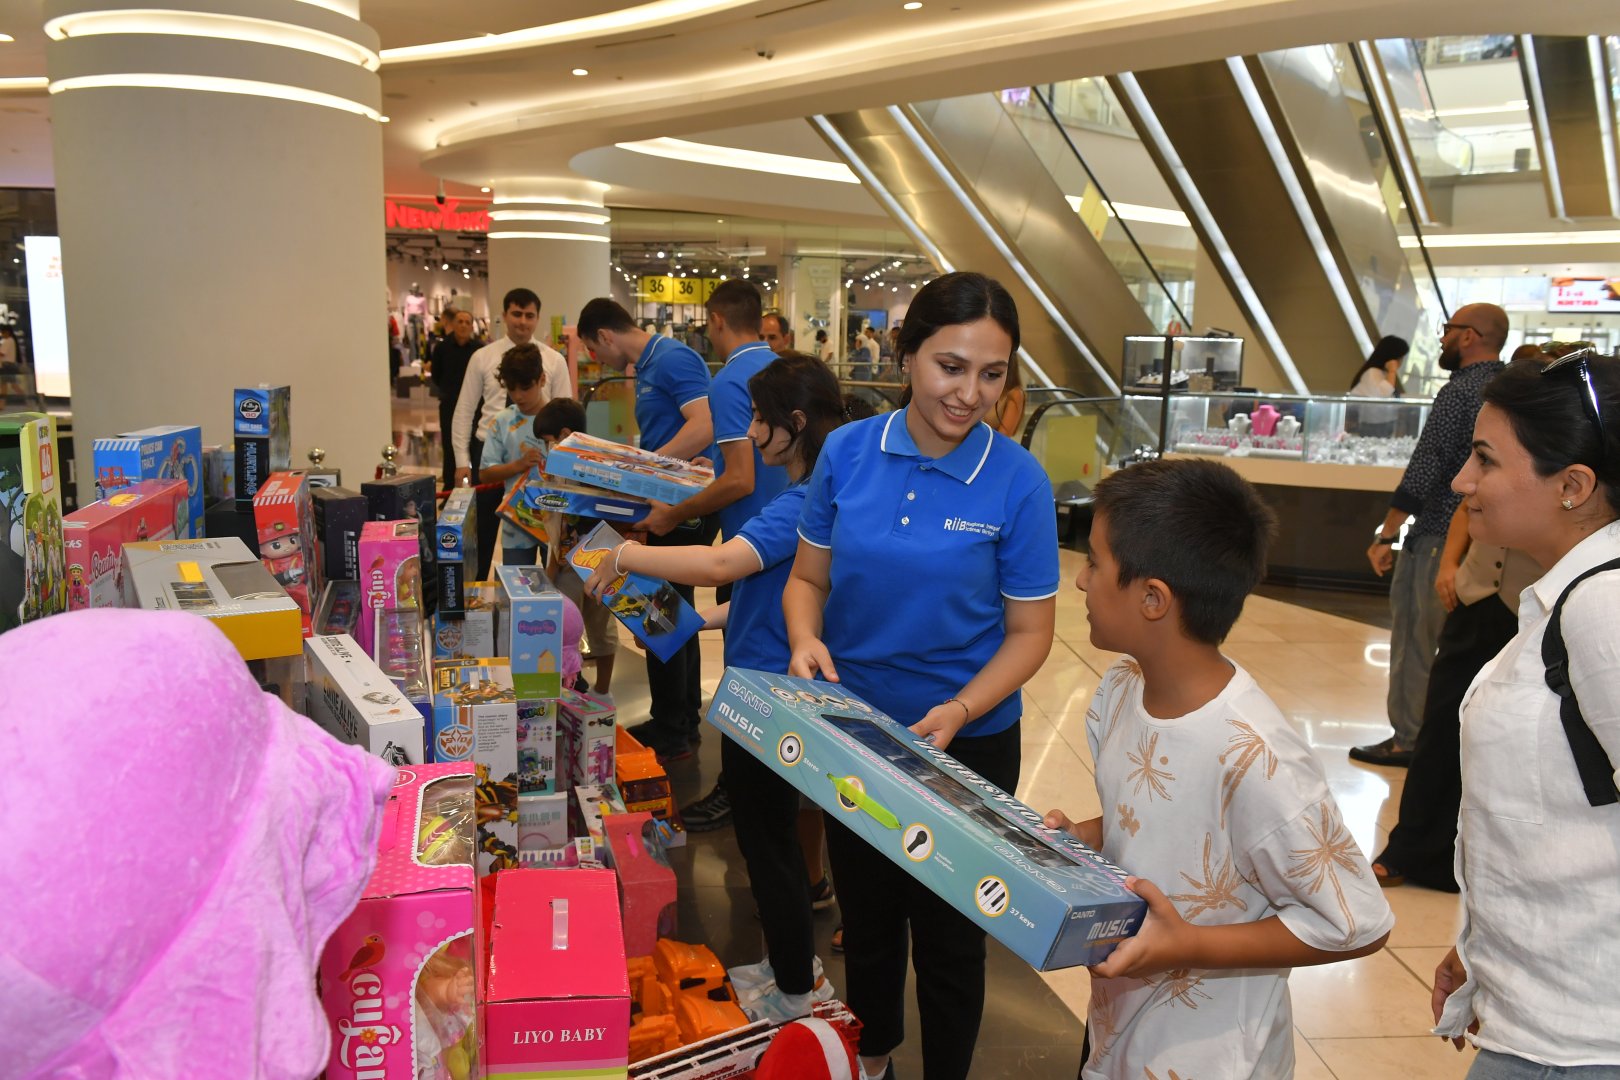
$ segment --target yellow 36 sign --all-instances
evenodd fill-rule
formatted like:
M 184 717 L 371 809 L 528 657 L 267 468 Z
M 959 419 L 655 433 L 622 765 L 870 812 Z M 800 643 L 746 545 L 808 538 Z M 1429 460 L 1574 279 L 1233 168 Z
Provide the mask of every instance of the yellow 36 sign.
M 667 276 L 643 276 L 639 278 L 637 294 L 639 299 L 660 302 L 680 304 L 700 304 L 706 302 L 720 282 L 719 278 L 702 278 Z

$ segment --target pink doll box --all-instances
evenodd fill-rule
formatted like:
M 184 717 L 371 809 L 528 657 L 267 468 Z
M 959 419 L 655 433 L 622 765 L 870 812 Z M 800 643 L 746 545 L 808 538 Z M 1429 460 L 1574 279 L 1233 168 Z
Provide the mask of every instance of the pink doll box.
M 377 865 L 357 908 L 327 943 L 319 968 L 323 1003 L 333 1030 L 327 1080 L 362 1080 L 375 1077 L 413 1077 L 422 1080 L 465 1080 L 476 1060 L 473 870 L 473 784 L 470 765 L 431 764 L 401 768 L 385 811 Z
M 363 604 L 357 639 L 362 648 L 375 656 L 375 612 L 382 609 L 399 608 L 419 608 L 422 595 L 419 526 L 417 521 L 368 521 L 362 528 L 358 546 Z
M 121 550 L 126 542 L 170 540 L 176 536 L 177 514 L 188 514 L 178 522 L 189 529 L 189 507 L 184 480 L 148 480 L 112 492 L 108 496 L 63 517 L 63 539 L 67 579 L 69 610 L 122 606 Z
M 578 869 L 510 869 L 483 883 L 492 892 L 482 964 L 480 1012 L 482 1073 L 490 1080 L 623 1080 L 627 1076 L 630 1004 L 616 877 L 610 870 Z

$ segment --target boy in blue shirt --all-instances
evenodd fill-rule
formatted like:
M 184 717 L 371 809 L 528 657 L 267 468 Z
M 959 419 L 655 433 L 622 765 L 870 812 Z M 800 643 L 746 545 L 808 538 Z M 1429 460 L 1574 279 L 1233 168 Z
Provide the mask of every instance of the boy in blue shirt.
M 485 435 L 480 465 L 480 479 L 484 482 L 502 482 L 509 496 L 519 478 L 544 462 L 545 445 L 534 431 L 534 420 L 544 401 L 544 389 L 541 383 L 543 367 L 540 349 L 531 343 L 512 347 L 501 359 L 498 370 L 499 381 L 508 394 L 510 404 L 496 415 Z M 538 539 L 511 522 L 503 520 L 500 531 L 503 565 L 537 565 L 542 553 Z

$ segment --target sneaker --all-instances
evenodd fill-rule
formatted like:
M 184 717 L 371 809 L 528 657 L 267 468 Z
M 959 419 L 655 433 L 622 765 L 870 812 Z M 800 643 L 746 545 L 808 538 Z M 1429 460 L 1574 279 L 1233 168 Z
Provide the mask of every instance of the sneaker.
M 820 881 L 811 886 L 812 909 L 819 911 L 828 909 L 836 903 L 836 896 L 829 876 L 823 875 Z
M 647 721 L 627 728 L 627 732 L 645 747 L 653 751 L 660 762 L 674 762 L 690 757 L 693 751 L 689 742 L 678 732 L 671 732 L 663 726 L 651 721 Z
M 830 981 L 823 976 L 818 976 L 815 987 L 809 992 L 795 995 L 785 994 L 773 982 L 747 996 L 739 994 L 739 1004 L 752 1020 L 768 1020 L 781 1024 L 808 1015 L 815 1004 L 833 1000 L 836 991 Z
M 1349 752 L 1350 759 L 1373 765 L 1404 768 L 1409 766 L 1413 755 L 1411 749 L 1398 749 L 1393 736 L 1381 742 L 1367 746 L 1352 748 Z
M 734 988 L 740 998 L 766 985 L 774 985 L 774 970 L 768 957 L 755 964 L 741 965 L 727 969 L 727 973 Z
M 689 832 L 705 832 L 725 827 L 731 823 L 732 809 L 728 793 L 722 779 L 716 782 L 709 794 L 681 809 L 680 814 Z

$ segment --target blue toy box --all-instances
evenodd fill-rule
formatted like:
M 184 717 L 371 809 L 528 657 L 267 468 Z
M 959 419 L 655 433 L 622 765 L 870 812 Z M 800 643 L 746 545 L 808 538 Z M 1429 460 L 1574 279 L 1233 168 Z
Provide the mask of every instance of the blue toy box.
M 638 574 L 620 574 L 601 598 L 609 610 L 659 659 L 666 661 L 702 627 L 703 619 L 676 591 L 670 583 Z M 613 551 L 622 539 L 605 521 L 583 537 L 566 556 L 583 582 L 606 560 L 611 560 Z
M 205 496 L 201 432 L 198 426 L 164 426 L 150 428 L 94 440 L 93 451 L 97 498 L 104 499 L 112 492 L 143 480 L 182 479 L 187 483 L 187 532 L 177 537 L 181 539 L 203 538 L 204 534 Z
M 552 512 L 621 524 L 633 524 L 643 519 L 651 509 L 651 503 L 645 498 L 605 491 L 548 475 L 529 478 L 516 493 L 526 509 L 536 513 Z
M 575 431 L 551 447 L 546 457 L 544 473 L 620 493 L 677 504 L 703 490 L 715 478 L 712 469 L 686 461 L 666 457 Z
M 540 568 L 529 566 L 499 566 L 497 572 L 499 590 L 498 653 L 509 661 L 517 697 L 524 700 L 555 699 L 561 695 L 563 597 Z
M 452 490 L 439 514 L 436 529 L 436 556 L 438 579 L 438 615 L 460 617 L 466 613 L 466 585 L 475 574 L 478 550 L 476 530 L 477 519 L 475 493 L 469 486 Z
M 258 488 L 272 473 L 291 469 L 290 386 L 261 386 L 235 389 L 233 398 L 234 476 L 235 497 L 240 501 L 249 501 L 256 495 Z
M 1041 815 L 835 684 L 728 667 L 713 698 L 707 721 L 744 747 L 790 783 L 1035 968 L 1047 970 L 1098 963 L 1141 927 L 1147 905 L 1124 885 L 1126 873 L 1066 833 L 1044 827 Z

